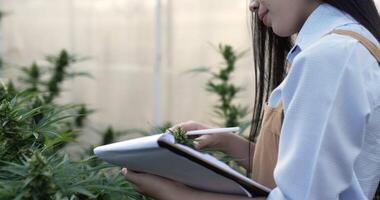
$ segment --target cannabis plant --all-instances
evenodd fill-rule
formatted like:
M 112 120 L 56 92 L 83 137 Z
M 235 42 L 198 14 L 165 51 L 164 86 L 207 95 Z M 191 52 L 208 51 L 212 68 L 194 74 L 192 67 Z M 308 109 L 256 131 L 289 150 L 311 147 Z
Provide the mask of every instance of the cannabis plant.
M 248 114 L 248 106 L 243 106 L 237 103 L 236 104 L 237 95 L 244 90 L 244 88 L 236 85 L 232 82 L 231 77 L 233 73 L 236 69 L 236 64 L 240 58 L 241 58 L 245 55 L 246 51 L 238 53 L 234 50 L 232 46 L 228 45 L 224 45 L 220 44 L 217 48 L 218 53 L 220 54 L 223 59 L 223 63 L 216 70 L 215 67 L 202 67 L 191 70 L 190 72 L 196 72 L 207 73 L 210 77 L 206 85 L 206 90 L 214 95 L 218 96 L 218 101 L 213 107 L 214 114 L 216 115 L 221 122 L 217 123 L 219 126 L 230 127 L 241 126 L 242 132 L 250 125 L 249 120 L 245 120 Z
M 102 162 L 90 155 L 80 160 L 73 160 L 62 148 L 66 143 L 74 141 L 84 125 L 86 118 L 92 111 L 84 105 L 62 105 L 55 103 L 55 99 L 59 96 L 62 90 L 61 86 L 64 80 L 73 76 L 83 74 L 70 71 L 71 65 L 79 60 L 65 51 L 61 51 L 57 56 L 50 56 L 46 59 L 50 65 L 43 67 L 35 63 L 22 69 L 23 74 L 18 78 L 22 81 L 21 87 L 16 87 L 12 81 L 6 82 L 1 79 L 0 93 L 0 199 L 68 199 L 148 199 L 134 191 L 119 172 L 121 170 Z
M 190 138 L 186 135 L 187 131 L 186 131 L 180 127 L 178 128 L 172 132 L 173 137 L 175 138 L 175 142 L 181 144 L 191 147 L 193 147 L 193 142 L 194 140 Z
M 191 70 L 190 72 L 205 73 L 209 75 L 210 77 L 206 84 L 206 90 L 211 93 L 217 96 L 218 100 L 213 107 L 213 112 L 219 121 L 216 124 L 223 127 L 232 127 L 239 126 L 241 129 L 241 133 L 250 126 L 250 121 L 246 119 L 248 112 L 248 106 L 243 106 L 237 103 L 236 104 L 237 95 L 244 90 L 244 88 L 236 85 L 232 82 L 231 77 L 237 68 L 236 64 L 240 58 L 241 58 L 245 55 L 246 51 L 237 53 L 231 45 L 226 45 L 220 44 L 216 49 L 224 61 L 222 63 L 219 67 L 202 67 Z M 229 156 L 221 152 L 215 151 L 209 151 L 216 157 L 229 165 L 233 168 L 243 173 L 246 171 L 237 164 L 236 160 L 234 160 Z

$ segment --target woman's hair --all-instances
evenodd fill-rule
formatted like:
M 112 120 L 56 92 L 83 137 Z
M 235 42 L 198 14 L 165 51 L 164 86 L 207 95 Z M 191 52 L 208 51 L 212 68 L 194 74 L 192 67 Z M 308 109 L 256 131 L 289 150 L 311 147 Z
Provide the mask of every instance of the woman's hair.
M 255 85 L 255 93 L 252 121 L 249 138 L 250 141 L 254 141 L 259 132 L 262 119 L 264 102 L 267 102 L 269 96 L 272 90 L 278 86 L 286 76 L 286 68 L 287 64 L 286 59 L 287 54 L 293 45 L 290 37 L 280 37 L 274 34 L 272 29 L 264 25 L 259 19 L 256 12 L 256 14 L 252 16 L 252 26 L 251 24 L 253 40 L 253 53 L 255 69 L 254 73 Z M 251 145 L 249 145 L 249 167 L 247 172 L 251 174 L 251 161 L 252 157 L 251 152 Z
M 264 102 L 267 102 L 270 94 L 282 81 L 286 77 L 287 66 L 286 57 L 292 45 L 291 37 L 282 38 L 274 34 L 272 29 L 265 26 L 259 19 L 256 11 L 256 14 L 252 14 L 252 24 L 251 24 L 253 39 L 253 52 L 255 68 L 254 74 L 255 80 L 255 95 L 252 120 L 252 124 L 249 137 L 251 141 L 254 141 L 259 132 L 262 119 Z M 331 5 L 349 14 L 372 33 L 380 43 L 380 17 L 373 0 L 324 0 L 323 2 Z M 249 155 L 249 173 L 251 168 L 251 155 Z M 251 153 L 251 149 L 249 149 L 249 154 Z

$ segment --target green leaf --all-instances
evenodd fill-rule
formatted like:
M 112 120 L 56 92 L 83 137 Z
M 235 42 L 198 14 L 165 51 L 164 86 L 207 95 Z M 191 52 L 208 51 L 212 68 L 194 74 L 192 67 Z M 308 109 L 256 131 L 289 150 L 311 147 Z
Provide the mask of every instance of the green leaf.
M 211 71 L 210 67 L 200 67 L 196 68 L 185 71 L 185 73 L 196 73 L 194 74 L 202 73 L 206 73 L 210 74 L 211 72 Z
M 93 193 L 86 189 L 81 187 L 73 187 L 69 189 L 70 191 L 70 192 L 82 194 L 88 197 L 92 198 L 96 198 L 96 194 L 95 196 Z

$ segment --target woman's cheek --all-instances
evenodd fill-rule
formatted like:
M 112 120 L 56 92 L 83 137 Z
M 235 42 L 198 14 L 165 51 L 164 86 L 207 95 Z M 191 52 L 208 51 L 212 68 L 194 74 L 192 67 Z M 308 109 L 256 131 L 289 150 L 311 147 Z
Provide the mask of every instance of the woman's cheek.
M 292 35 L 293 33 L 293 26 L 292 28 L 291 24 L 284 22 L 284 20 L 273 20 L 272 23 L 272 29 L 275 34 L 281 37 L 288 37 Z

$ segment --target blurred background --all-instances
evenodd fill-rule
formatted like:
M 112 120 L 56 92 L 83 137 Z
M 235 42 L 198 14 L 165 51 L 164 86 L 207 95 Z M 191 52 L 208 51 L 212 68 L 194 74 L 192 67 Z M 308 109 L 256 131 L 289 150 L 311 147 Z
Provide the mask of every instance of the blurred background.
M 147 129 L 169 121 L 174 124 L 189 120 L 194 120 L 212 124 L 213 119 L 212 106 L 218 97 L 204 90 L 209 77 L 202 75 L 195 75 L 186 71 L 202 66 L 218 66 L 223 60 L 211 45 L 230 44 L 238 51 L 251 50 L 249 1 L 213 0 L 182 0 L 178 1 L 168 0 L 0 0 L 0 9 L 7 13 L 0 26 L 0 54 L 10 66 L 25 66 L 43 60 L 46 55 L 56 54 L 62 49 L 88 59 L 75 65 L 75 70 L 89 72 L 93 78 L 78 78 L 64 82 L 64 92 L 58 100 L 62 102 L 84 103 L 97 111 L 89 117 L 88 125 L 103 129 L 110 125 L 121 130 L 133 128 Z M 254 86 L 252 53 L 248 52 L 237 64 L 233 77 L 233 82 L 246 88 L 238 96 L 237 101 L 252 108 L 253 90 Z M 81 140 L 90 144 L 100 139 L 96 132 L 88 130 Z M 6 70 L 2 77 L 16 77 L 19 70 L 11 69 Z M 378 6 L 380 0 L 376 0 Z
M 99 127 L 111 125 L 117 129 L 140 128 L 145 129 L 169 121 L 175 124 L 183 121 L 194 120 L 210 123 L 212 110 L 211 105 L 218 98 L 205 91 L 205 85 L 208 77 L 203 75 L 194 75 L 186 71 L 202 66 L 218 66 L 223 60 L 212 46 L 221 43 L 233 45 L 239 52 L 251 48 L 248 1 L 214 0 L 205 1 L 199 0 L 183 0 L 179 1 L 167 0 L 158 1 L 154 0 L 1 0 L 1 9 L 9 14 L 1 22 L 1 52 L 5 60 L 13 65 L 23 66 L 43 59 L 46 55 L 58 53 L 62 49 L 89 59 L 74 66 L 76 70 L 89 72 L 93 78 L 78 78 L 65 82 L 65 92 L 60 96 L 60 101 L 66 102 L 85 103 L 97 111 L 90 116 L 89 123 Z M 239 101 L 249 103 L 252 98 L 253 91 L 252 57 L 249 52 L 238 64 L 234 77 L 234 82 L 246 86 L 246 91 L 240 94 Z M 6 70 L 6 77 L 14 77 L 18 70 Z

